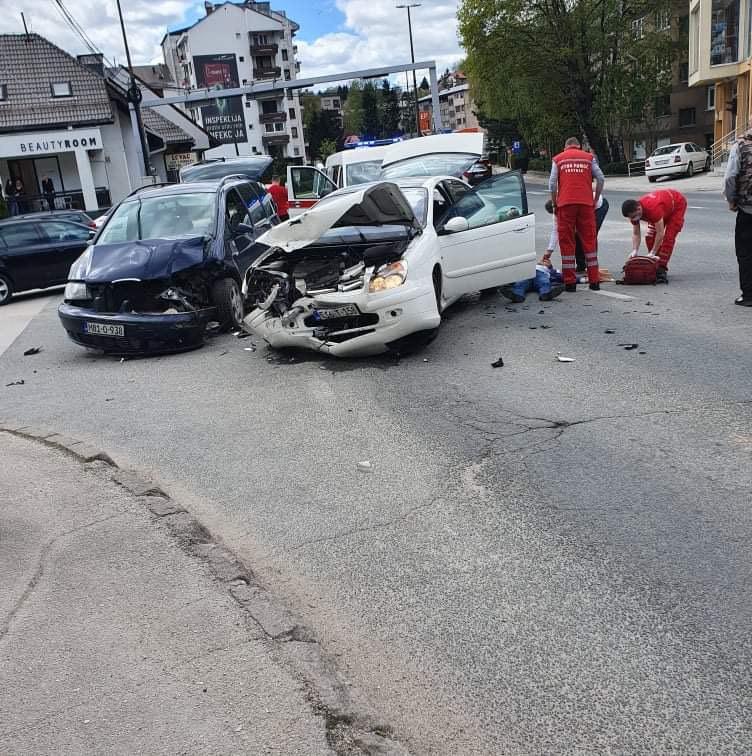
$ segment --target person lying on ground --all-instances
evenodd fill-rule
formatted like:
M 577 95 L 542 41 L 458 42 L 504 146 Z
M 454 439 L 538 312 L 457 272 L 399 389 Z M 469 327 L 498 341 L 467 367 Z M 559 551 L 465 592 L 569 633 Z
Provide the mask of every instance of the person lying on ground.
M 516 303 L 524 303 L 527 293 L 533 291 L 539 293 L 539 301 L 550 301 L 559 296 L 564 290 L 561 273 L 553 267 L 549 259 L 543 258 L 536 266 L 536 274 L 534 278 L 525 279 L 510 286 L 503 286 L 498 289 L 506 298 Z

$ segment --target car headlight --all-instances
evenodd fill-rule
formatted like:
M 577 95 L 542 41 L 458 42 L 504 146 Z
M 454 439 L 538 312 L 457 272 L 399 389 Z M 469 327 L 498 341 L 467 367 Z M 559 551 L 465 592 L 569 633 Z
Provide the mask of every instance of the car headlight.
M 377 269 L 369 284 L 369 292 L 378 292 L 399 287 L 404 283 L 407 277 L 407 263 L 403 260 L 384 265 Z
M 86 278 L 91 261 L 93 249 L 93 247 L 89 246 L 85 250 L 80 257 L 75 260 L 70 269 L 68 276 L 68 281 L 80 281 Z
M 79 282 L 71 282 L 66 285 L 64 295 L 64 300 L 86 300 L 90 299 L 89 293 L 86 284 Z

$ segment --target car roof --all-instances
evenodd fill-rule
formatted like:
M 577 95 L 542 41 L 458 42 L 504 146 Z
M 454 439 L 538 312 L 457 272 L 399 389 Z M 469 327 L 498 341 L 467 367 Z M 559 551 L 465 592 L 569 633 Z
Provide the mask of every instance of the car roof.
M 73 210 L 47 211 L 42 211 L 34 213 L 27 213 L 3 219 L 0 219 L 0 224 L 4 224 L 13 221 L 25 220 L 32 221 L 44 219 L 51 219 L 66 220 L 65 216 L 86 214 L 83 210 Z
M 243 183 L 247 183 L 252 180 L 241 176 L 235 177 L 230 176 L 220 179 L 189 183 L 176 183 L 152 188 L 146 187 L 131 194 L 124 201 L 136 198 L 183 195 L 184 194 L 211 193 L 216 193 L 221 186 L 235 186 Z

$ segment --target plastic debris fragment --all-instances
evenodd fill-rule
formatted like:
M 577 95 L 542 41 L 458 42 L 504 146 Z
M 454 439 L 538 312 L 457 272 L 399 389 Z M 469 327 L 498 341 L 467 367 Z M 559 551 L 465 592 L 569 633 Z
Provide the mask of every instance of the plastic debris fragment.
M 362 461 L 357 463 L 357 470 L 364 472 L 373 472 L 373 466 L 371 462 L 366 460 L 367 461 Z
M 504 366 L 503 358 L 500 357 L 490 365 L 494 368 L 499 368 Z

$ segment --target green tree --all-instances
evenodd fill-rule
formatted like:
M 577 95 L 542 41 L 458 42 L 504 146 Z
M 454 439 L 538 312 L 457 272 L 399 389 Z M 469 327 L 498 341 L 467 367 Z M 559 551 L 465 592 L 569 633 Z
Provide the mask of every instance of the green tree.
M 398 133 L 400 122 L 400 110 L 399 95 L 396 89 L 391 87 L 389 82 L 386 78 L 382 83 L 381 94 L 381 137 L 391 137 Z
M 360 135 L 363 131 L 363 89 L 360 82 L 354 81 L 350 86 L 348 93 L 347 99 L 344 105 L 343 113 L 344 129 L 347 135 L 352 134 Z
M 379 100 L 378 92 L 372 81 L 367 81 L 363 87 L 362 94 L 363 128 L 364 135 L 372 137 L 376 137 L 380 134 Z
M 656 17 L 670 9 L 670 0 L 548 0 L 539 3 L 526 0 L 462 0 L 458 14 L 460 39 L 468 54 L 465 66 L 477 104 L 491 118 L 516 122 L 527 141 L 544 143 L 571 134 L 583 134 L 602 162 L 611 162 L 621 151 L 623 123 L 640 123 L 650 118 L 656 99 L 665 93 L 671 78 L 664 75 L 665 63 L 674 49 L 670 34 L 656 29 Z
M 322 161 L 326 161 L 326 159 L 337 151 L 337 145 L 336 141 L 329 139 L 325 139 L 321 141 L 319 148 L 318 156 Z

